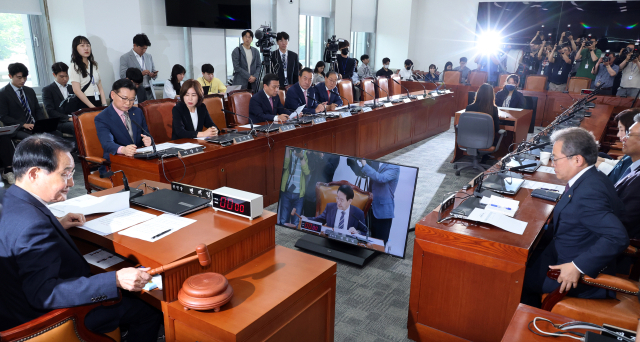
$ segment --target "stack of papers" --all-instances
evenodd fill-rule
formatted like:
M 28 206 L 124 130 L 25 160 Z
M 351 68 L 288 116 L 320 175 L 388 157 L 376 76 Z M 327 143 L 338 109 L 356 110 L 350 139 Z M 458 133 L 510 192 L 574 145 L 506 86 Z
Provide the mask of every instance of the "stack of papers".
M 537 171 L 546 173 L 555 174 L 555 169 L 553 167 L 547 166 L 540 166 L 537 170 Z
M 154 242 L 175 232 L 197 221 L 196 220 L 185 218 L 170 214 L 164 214 L 120 232 L 118 234 L 144 240 L 150 242 Z
M 157 216 L 152 214 L 130 208 L 121 210 L 105 216 L 86 222 L 85 225 L 78 227 L 102 236 L 109 235 L 142 222 L 150 220 Z
M 492 195 L 486 203 L 485 210 L 502 214 L 511 217 L 513 217 L 517 211 L 519 206 L 519 201 L 501 197 L 499 197 Z
M 69 213 L 76 213 L 86 215 L 97 213 L 104 213 L 113 212 L 129 208 L 129 191 L 125 192 L 121 192 L 100 197 L 96 197 L 91 195 L 85 195 L 64 201 L 55 203 L 48 206 L 49 210 L 57 217 L 62 217 Z
M 482 222 L 490 224 L 507 231 L 521 235 L 523 234 L 527 226 L 527 222 L 522 221 L 518 220 L 512 218 L 501 214 L 484 209 L 475 208 L 468 217 L 468 219 L 473 221 Z
M 160 151 L 172 148 L 185 149 L 196 148 L 202 146 L 202 145 L 191 143 L 176 144 L 168 142 L 160 144 L 156 144 L 156 151 Z M 153 151 L 153 146 L 147 146 L 149 147 L 139 148 L 136 151 L 136 153 L 148 153 Z
M 538 182 L 529 180 L 525 180 L 525 181 L 522 186 L 524 188 L 535 190 L 536 189 L 541 189 L 545 190 L 556 191 L 561 194 L 565 191 L 565 186 L 541 182 Z
M 92 252 L 84 255 L 85 259 L 88 263 L 101 268 L 106 269 L 123 261 L 124 259 L 107 251 L 100 249 Z

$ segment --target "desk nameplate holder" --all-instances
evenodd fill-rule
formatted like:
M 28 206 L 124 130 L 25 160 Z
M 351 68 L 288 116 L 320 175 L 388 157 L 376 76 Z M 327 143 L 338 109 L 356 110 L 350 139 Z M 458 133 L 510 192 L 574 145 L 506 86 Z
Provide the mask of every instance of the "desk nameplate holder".
M 285 132 L 295 130 L 295 125 L 291 124 L 287 124 L 289 125 L 283 125 L 279 127 L 279 132 Z M 315 119 L 314 120 L 315 122 Z
M 320 117 L 318 118 L 314 118 L 312 122 L 313 124 L 314 125 L 324 123 L 326 123 L 326 118 Z
M 189 156 L 194 154 L 203 153 L 204 147 L 205 146 L 199 146 L 201 147 L 187 149 L 179 151 L 179 153 L 178 151 L 179 157 L 184 157 Z
M 424 98 L 424 96 L 423 95 L 419 95 L 415 98 L 418 100 L 423 100 Z
M 405 103 L 411 103 L 412 102 L 411 99 L 407 98 L 406 98 L 402 101 Z
M 343 118 L 350 117 L 353 115 L 349 112 L 341 112 L 340 117 Z M 372 109 L 369 107 L 364 107 L 367 108 L 370 110 Z M 364 109 L 363 112 L 365 112 Z
M 171 190 L 181 192 L 190 195 L 196 196 L 208 200 L 212 200 L 212 190 L 200 187 L 190 185 L 176 182 L 171 182 Z
M 372 111 L 372 108 L 371 107 L 363 107 L 362 110 L 363 114 L 364 113 Z M 352 116 L 349 114 L 348 116 Z M 347 117 L 347 116 L 343 116 L 343 117 Z
M 249 135 L 245 135 L 243 136 L 234 138 L 233 141 L 234 144 L 237 144 L 253 140 L 253 136 Z
M 392 103 L 388 102 L 387 102 L 382 105 L 385 107 L 392 107 L 393 105 Z

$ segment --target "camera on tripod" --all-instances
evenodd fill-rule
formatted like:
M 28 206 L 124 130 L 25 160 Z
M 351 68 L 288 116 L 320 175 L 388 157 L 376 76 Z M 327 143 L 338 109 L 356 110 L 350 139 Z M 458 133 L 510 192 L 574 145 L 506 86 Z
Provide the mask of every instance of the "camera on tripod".
M 272 32 L 272 29 L 268 26 L 262 25 L 255 33 L 255 37 L 258 39 L 255 45 L 257 46 L 264 57 L 269 56 L 271 47 L 275 45 L 274 39 L 276 39 L 276 33 Z
M 337 55 L 338 50 L 339 52 L 339 47 L 338 40 L 335 35 L 332 35 L 327 41 L 327 42 L 324 53 L 324 62 L 328 63 L 332 63 L 336 61 Z

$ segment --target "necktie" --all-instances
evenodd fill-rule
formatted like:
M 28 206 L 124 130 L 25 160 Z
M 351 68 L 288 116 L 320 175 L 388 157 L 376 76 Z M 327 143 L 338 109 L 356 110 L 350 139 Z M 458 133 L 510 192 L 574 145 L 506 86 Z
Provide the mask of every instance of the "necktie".
M 23 89 L 21 88 L 19 89 L 20 95 L 20 101 L 24 111 L 26 118 L 26 123 L 31 124 L 35 122 L 34 118 L 33 117 L 30 112 L 29 108 L 27 106 L 26 98 L 25 98 Z
M 327 102 L 330 103 L 330 99 L 331 93 L 328 89 L 327 91 L 328 97 Z
M 283 55 L 282 53 L 283 69 L 284 67 L 283 72 L 285 74 L 286 77 L 287 64 L 287 55 L 285 52 Z M 288 85 L 287 76 L 286 78 L 285 76 L 284 86 Z
M 271 97 L 270 101 L 271 103 L 272 108 L 272 112 L 275 116 L 276 112 L 275 114 L 275 97 Z
M 133 132 L 131 126 L 131 120 L 127 111 L 123 112 L 123 114 L 125 118 L 125 125 L 128 132 L 133 142 L 135 143 L 135 141 L 133 137 Z
M 308 103 L 307 90 L 303 90 L 303 94 L 305 99 L 305 104 L 308 105 Z
M 345 211 L 342 211 L 341 216 L 339 223 L 339 224 L 338 228 L 340 229 L 344 229 L 344 221 Z

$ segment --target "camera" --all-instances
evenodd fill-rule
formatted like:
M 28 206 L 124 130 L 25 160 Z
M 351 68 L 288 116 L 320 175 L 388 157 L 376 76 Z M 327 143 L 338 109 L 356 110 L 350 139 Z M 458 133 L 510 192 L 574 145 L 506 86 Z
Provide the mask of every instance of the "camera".
M 255 31 L 255 37 L 258 39 L 256 43 L 256 47 L 258 47 L 260 51 L 264 56 L 269 56 L 271 47 L 275 45 L 274 41 L 276 37 L 276 33 L 272 32 L 272 29 L 268 26 L 262 25 L 259 29 Z
M 327 41 L 327 42 L 324 53 L 324 62 L 329 63 L 330 63 L 331 67 L 331 70 L 334 70 L 333 67 L 337 60 L 337 53 L 339 50 L 339 46 L 338 41 L 339 41 L 336 37 L 336 35 L 332 35 Z
M 564 32 L 563 32 L 565 37 L 567 37 L 572 36 L 572 35 L 571 31 L 566 31 Z

